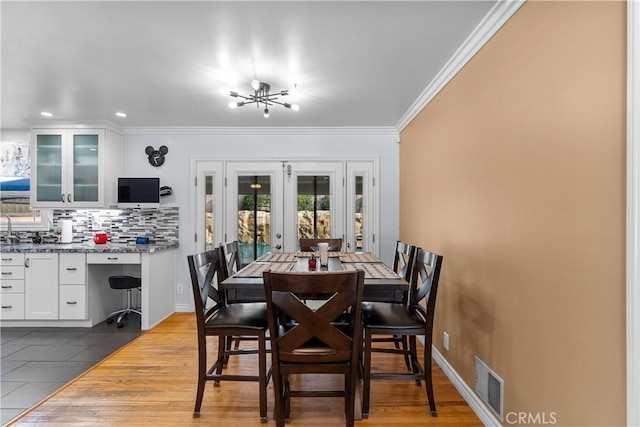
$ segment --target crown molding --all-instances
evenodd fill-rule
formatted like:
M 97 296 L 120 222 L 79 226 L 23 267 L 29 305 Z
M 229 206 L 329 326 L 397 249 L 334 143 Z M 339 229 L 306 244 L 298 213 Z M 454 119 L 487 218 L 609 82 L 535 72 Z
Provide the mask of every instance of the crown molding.
M 527 0 L 499 0 L 470 35 L 416 100 L 396 125 L 397 132 L 401 132 L 422 110 L 455 76 L 505 23 L 512 17 Z
M 177 126 L 173 127 L 129 127 L 123 129 L 123 134 L 128 135 L 191 134 L 224 135 L 334 135 L 357 134 L 380 134 L 399 136 L 396 128 L 392 126 L 384 127 L 181 127 Z
M 98 127 L 101 128 L 105 128 L 121 134 L 123 133 L 123 128 L 120 126 L 108 120 L 83 120 L 79 121 L 55 119 L 45 119 L 41 120 L 23 120 L 32 129 L 89 129 Z

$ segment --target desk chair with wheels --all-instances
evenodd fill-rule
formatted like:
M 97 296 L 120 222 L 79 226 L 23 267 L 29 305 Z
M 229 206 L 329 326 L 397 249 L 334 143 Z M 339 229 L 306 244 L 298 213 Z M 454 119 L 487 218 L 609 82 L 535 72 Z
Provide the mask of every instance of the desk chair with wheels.
M 115 317 L 117 317 L 117 327 L 120 328 L 124 327 L 123 319 L 131 313 L 136 314 L 141 317 L 141 312 L 132 305 L 132 290 L 137 289 L 140 293 L 141 279 L 133 276 L 119 275 L 121 276 L 110 276 L 108 279 L 111 289 L 120 290 L 126 290 L 127 294 L 127 306 L 123 309 L 112 312 L 108 317 L 106 321 L 109 324 L 113 323 Z

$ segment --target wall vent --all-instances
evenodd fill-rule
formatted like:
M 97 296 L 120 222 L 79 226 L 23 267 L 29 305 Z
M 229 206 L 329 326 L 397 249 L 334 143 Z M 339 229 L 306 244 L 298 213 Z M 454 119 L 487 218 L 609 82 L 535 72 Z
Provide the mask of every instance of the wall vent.
M 503 380 L 482 361 L 476 356 L 475 359 L 475 391 L 480 398 L 482 399 L 501 421 L 503 421 L 503 395 L 504 387 Z

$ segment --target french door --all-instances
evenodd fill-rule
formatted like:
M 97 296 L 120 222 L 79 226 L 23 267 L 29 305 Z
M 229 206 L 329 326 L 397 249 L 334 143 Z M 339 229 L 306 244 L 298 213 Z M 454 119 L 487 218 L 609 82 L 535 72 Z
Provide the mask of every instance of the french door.
M 241 262 L 245 264 L 268 252 L 276 252 L 284 250 L 283 193 L 283 162 L 227 162 L 226 169 L 226 186 L 225 241 L 238 240 L 240 248 Z
M 196 251 L 207 250 L 229 241 L 239 240 L 242 263 L 247 263 L 268 252 L 297 251 L 300 237 L 324 238 L 337 237 L 343 238 L 343 250 L 372 252 L 376 253 L 374 239 L 377 226 L 375 220 L 374 161 L 220 161 L 205 159 L 197 159 L 192 162 L 192 175 L 195 182 L 193 202 L 195 213 L 192 229 Z

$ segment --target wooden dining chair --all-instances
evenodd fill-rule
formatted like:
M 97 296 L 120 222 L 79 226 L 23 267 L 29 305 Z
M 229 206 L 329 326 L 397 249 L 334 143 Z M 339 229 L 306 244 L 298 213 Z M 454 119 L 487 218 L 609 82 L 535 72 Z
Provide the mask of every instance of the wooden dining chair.
M 198 337 L 198 384 L 193 417 L 199 417 L 206 381 L 213 381 L 215 385 L 219 385 L 220 381 L 255 381 L 259 383 L 259 398 L 260 418 L 262 422 L 267 422 L 267 403 L 266 392 L 271 370 L 266 368 L 266 335 L 268 328 L 266 303 L 247 303 L 227 304 L 217 287 L 222 269 L 219 249 L 214 249 L 187 257 L 193 290 Z M 224 359 L 230 355 L 258 354 L 258 375 L 223 374 Z M 258 342 L 258 350 L 225 350 L 226 336 L 254 336 Z M 218 337 L 218 352 L 214 362 L 210 367 L 207 361 L 207 340 L 209 336 Z
M 232 276 L 242 269 L 241 257 L 239 247 L 239 242 L 236 240 L 221 245 L 219 248 L 221 260 L 221 267 L 220 282 Z M 225 296 L 227 303 L 252 302 L 264 302 L 264 297 L 262 296 L 259 298 L 253 297 L 256 292 L 246 291 L 227 291 Z M 256 341 L 256 336 L 230 336 L 225 338 L 225 349 L 226 353 L 224 358 L 223 367 L 227 367 L 231 349 L 238 350 L 241 342 L 250 341 Z
M 235 241 L 228 242 L 220 246 L 223 260 L 222 264 L 222 273 L 225 278 L 229 277 L 238 272 L 242 267 L 242 266 L 239 248 L 239 243 L 236 239 Z
M 396 243 L 394 254 L 393 269 L 397 274 L 408 282 L 409 282 L 416 253 L 417 247 L 411 244 L 398 240 Z M 405 359 L 405 364 L 408 370 L 411 370 L 411 361 L 409 356 L 408 337 L 400 335 L 395 335 L 390 338 L 379 337 L 373 339 L 373 342 L 386 342 L 391 341 L 394 343 L 395 351 L 388 351 L 388 349 L 379 349 L 380 352 L 393 352 L 403 354 Z
M 320 397 L 344 396 L 346 426 L 354 426 L 354 411 L 361 332 L 361 304 L 364 281 L 364 271 L 358 271 L 314 274 L 306 273 L 278 273 L 267 271 L 263 274 L 267 303 L 272 355 L 276 426 L 283 427 L 286 419 L 290 419 L 290 398 L 311 396 Z M 289 378 L 293 374 L 339 374 L 344 376 L 344 387 L 339 390 L 292 390 Z M 303 301 L 314 301 L 313 307 Z
M 417 247 L 411 244 L 398 240 L 395 247 L 393 265 L 393 271 L 406 281 L 410 283 L 413 264 L 416 255 Z M 372 338 L 373 343 L 393 342 L 395 348 L 372 346 L 372 352 L 400 354 L 404 356 L 405 364 L 407 370 L 412 371 L 408 336 L 394 334 L 389 336 L 379 335 Z
M 325 242 L 329 244 L 328 251 L 333 252 L 338 252 L 342 250 L 342 238 L 300 238 L 299 243 L 300 247 L 300 251 L 304 252 L 308 252 L 313 251 L 313 247 L 317 247 L 319 242 Z
M 366 302 L 362 304 L 364 337 L 363 366 L 362 414 L 364 419 L 368 417 L 370 404 L 370 384 L 372 379 L 410 379 L 415 380 L 417 385 L 424 381 L 429 405 L 432 416 L 437 416 L 432 382 L 431 361 L 432 336 L 436 299 L 443 256 L 421 249 L 417 249 L 411 276 L 408 301 L 404 303 Z M 373 351 L 372 344 L 374 337 L 379 334 L 388 335 L 407 336 L 409 340 L 409 356 L 411 360 L 412 373 L 388 373 L 372 372 L 372 364 L 371 360 Z M 425 335 L 424 350 L 422 363 L 418 360 L 416 338 L 420 335 Z M 421 306 L 426 299 L 426 307 Z

